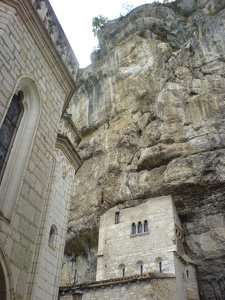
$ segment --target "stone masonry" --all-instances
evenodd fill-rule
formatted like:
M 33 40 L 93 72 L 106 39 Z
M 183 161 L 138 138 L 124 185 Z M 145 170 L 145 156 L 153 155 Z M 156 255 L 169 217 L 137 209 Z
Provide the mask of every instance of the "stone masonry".
M 60 299 L 70 299 L 77 289 L 82 290 L 83 295 L 82 300 L 119 299 L 130 299 L 134 300 L 139 299 L 145 300 L 154 299 L 198 300 L 199 298 L 195 267 L 194 263 L 185 253 L 183 230 L 179 219 L 171 196 L 161 196 L 163 197 L 150 198 L 136 206 L 125 204 L 120 204 L 110 209 L 100 217 L 99 241 L 98 244 L 96 282 L 92 282 L 78 283 L 61 287 L 60 294 Z
M 80 137 L 67 116 L 61 118 L 67 104 L 73 94 L 78 67 L 78 63 L 48 1 L 39 1 L 40 7 L 36 7 L 33 1 L 15 1 L 5 0 L 0 2 L 0 59 L 1 63 L 0 84 L 0 119 L 2 124 L 14 94 L 22 93 L 23 115 L 20 122 L 0 185 L 0 300 L 25 299 L 53 300 L 57 298 L 62 259 L 66 234 L 68 211 L 75 172 L 80 166 L 82 162 L 76 153 L 74 140 L 70 142 L 71 136 Z M 55 36 L 54 42 L 44 22 L 45 16 L 54 21 L 54 26 L 50 26 L 51 34 Z M 67 129 L 58 131 L 60 122 L 64 122 Z M 61 42 L 63 46 L 63 51 L 56 48 Z M 64 53 L 69 57 L 66 61 Z

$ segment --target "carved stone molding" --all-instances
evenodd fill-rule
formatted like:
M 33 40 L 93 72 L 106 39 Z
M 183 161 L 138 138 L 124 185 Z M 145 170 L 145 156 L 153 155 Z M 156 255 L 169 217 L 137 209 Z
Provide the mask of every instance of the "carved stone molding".
M 82 137 L 78 130 L 76 128 L 74 124 L 71 119 L 69 114 L 65 112 L 62 116 L 59 126 L 58 133 L 66 137 L 70 140 L 71 143 L 75 145 L 75 147 L 78 145 L 81 140 Z
M 56 143 L 56 149 L 60 149 L 73 167 L 76 171 L 79 169 L 82 164 L 82 160 L 77 152 L 75 148 L 80 141 L 81 140 L 81 136 L 70 118 L 70 114 L 64 113 L 61 119 L 58 132 Z

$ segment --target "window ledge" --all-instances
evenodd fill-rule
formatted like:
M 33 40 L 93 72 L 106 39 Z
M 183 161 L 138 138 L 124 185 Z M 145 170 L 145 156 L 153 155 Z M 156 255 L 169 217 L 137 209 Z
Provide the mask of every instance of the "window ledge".
M 142 236 L 143 235 L 149 234 L 149 230 L 148 232 L 139 233 L 135 234 L 131 234 L 130 237 Z

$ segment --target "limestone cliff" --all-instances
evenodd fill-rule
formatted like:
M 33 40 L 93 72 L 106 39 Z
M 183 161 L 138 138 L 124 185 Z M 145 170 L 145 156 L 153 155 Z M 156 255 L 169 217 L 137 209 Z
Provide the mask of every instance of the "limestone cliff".
M 99 37 L 101 50 L 92 56 L 93 63 L 83 71 L 78 83 L 76 92 L 69 109 L 75 123 L 83 136 L 79 150 L 84 162 L 75 179 L 74 195 L 71 210 L 66 251 L 75 265 L 71 276 L 77 280 L 94 279 L 95 272 L 98 226 L 99 216 L 109 208 L 119 203 L 134 206 L 150 197 L 164 195 L 172 195 L 186 234 L 187 252 L 197 265 L 199 288 L 202 299 L 225 299 L 224 291 L 225 265 L 224 267 L 225 227 L 225 190 L 224 186 L 225 178 L 225 130 L 224 111 L 225 89 L 225 2 L 220 0 L 179 0 L 170 5 L 150 4 L 143 5 L 135 9 L 126 16 L 109 22 L 100 32 Z

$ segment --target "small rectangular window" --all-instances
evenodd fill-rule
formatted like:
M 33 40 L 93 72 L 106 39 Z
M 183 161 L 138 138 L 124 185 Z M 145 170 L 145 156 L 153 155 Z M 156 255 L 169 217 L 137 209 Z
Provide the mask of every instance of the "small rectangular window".
M 115 214 L 115 224 L 119 224 L 119 218 L 120 214 L 121 213 L 117 212 Z

